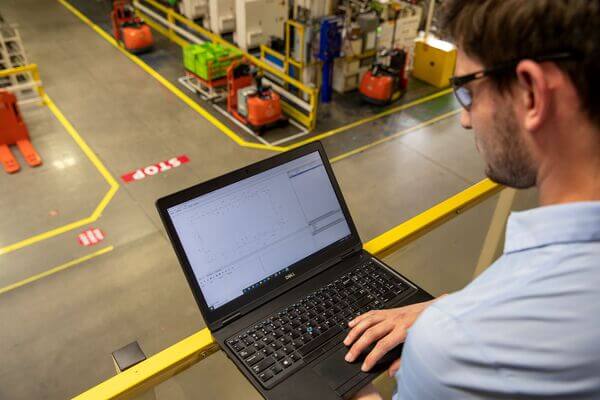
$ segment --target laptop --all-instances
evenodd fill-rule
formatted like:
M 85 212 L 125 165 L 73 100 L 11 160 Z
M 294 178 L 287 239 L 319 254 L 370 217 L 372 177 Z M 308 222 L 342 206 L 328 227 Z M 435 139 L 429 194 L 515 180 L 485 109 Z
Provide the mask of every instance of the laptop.
M 362 357 L 353 364 L 344 360 L 347 349 L 342 342 L 348 332 L 347 322 L 368 310 L 397 307 L 430 300 L 430 295 L 372 255 L 365 251 L 321 143 L 314 142 L 157 200 L 157 208 L 205 322 L 223 351 L 265 399 L 348 399 L 382 372 L 398 357 L 400 349 L 367 373 L 360 372 Z

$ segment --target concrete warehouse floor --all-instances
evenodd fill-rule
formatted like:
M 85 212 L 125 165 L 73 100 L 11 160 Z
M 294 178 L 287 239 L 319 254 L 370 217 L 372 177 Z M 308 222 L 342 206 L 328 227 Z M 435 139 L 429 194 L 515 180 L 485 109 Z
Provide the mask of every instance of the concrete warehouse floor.
M 192 92 L 177 80 L 185 74 L 182 59 L 182 47 L 156 31 L 154 37 L 155 44 L 153 51 L 139 55 L 139 59 L 184 93 L 193 101 L 199 104 L 217 120 L 224 124 L 243 140 L 260 145 L 260 140 L 276 145 L 286 146 L 303 142 L 317 136 L 321 137 L 329 152 L 330 157 L 336 157 L 394 134 L 417 124 L 457 110 L 459 107 L 454 100 L 454 96 L 449 89 L 440 89 L 416 79 L 409 79 L 409 90 L 397 101 L 387 106 L 377 106 L 368 104 L 361 99 L 357 90 L 343 94 L 334 93 L 333 100 L 328 106 L 321 105 L 316 129 L 306 134 L 301 134 L 296 126 L 289 124 L 279 128 L 271 129 L 259 138 L 248 133 L 216 110 L 211 102 L 203 100 L 197 94 Z M 110 34 L 112 29 L 108 16 L 109 2 L 105 0 L 69 0 L 69 3 L 99 28 Z M 416 102 L 422 101 L 429 98 L 425 106 L 410 106 Z M 222 109 L 226 108 L 225 102 L 218 102 Z M 260 57 L 255 48 L 253 55 Z M 394 113 L 390 116 L 385 116 L 390 112 Z M 336 134 L 329 136 L 333 130 Z
M 157 82 L 55 0 L 3 0 L 0 11 L 7 21 L 18 24 L 30 60 L 38 64 L 47 93 L 80 136 L 69 133 L 48 107 L 27 107 L 22 110 L 34 143 L 45 163 L 35 170 L 26 166 L 14 176 L 0 172 L 0 206 L 3 210 L 0 227 L 0 399 L 61 399 L 72 397 L 115 374 L 110 353 L 136 339 L 149 356 L 205 327 L 153 205 L 156 198 L 266 157 L 273 153 L 240 147 Z M 402 115 L 392 115 L 389 119 L 348 131 L 346 135 L 330 137 L 325 146 L 341 158 L 333 166 L 362 238 L 365 242 L 483 179 L 483 165 L 473 145 L 472 134 L 461 129 L 456 114 L 353 155 L 343 153 L 352 137 L 390 125 L 403 124 Z M 385 260 L 435 295 L 462 288 L 472 275 L 495 204 L 495 197 L 402 249 Z M 247 399 L 259 397 L 252 387 L 220 353 L 155 388 L 158 399 Z M 122 174 L 181 155 L 189 156 L 190 163 L 128 185 L 119 178 Z M 100 228 L 106 238 L 92 248 L 79 245 L 77 235 L 88 228 Z M 535 193 L 520 193 L 515 208 L 533 207 Z M 432 116 L 425 104 L 411 116 L 414 126 Z M 61 227 L 87 218 L 99 209 L 98 219 L 69 230 Z

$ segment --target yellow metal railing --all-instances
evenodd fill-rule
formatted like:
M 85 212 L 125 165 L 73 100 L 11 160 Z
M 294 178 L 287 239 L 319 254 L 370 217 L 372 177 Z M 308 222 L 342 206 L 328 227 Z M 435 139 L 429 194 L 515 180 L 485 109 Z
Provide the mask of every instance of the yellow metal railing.
M 289 66 L 290 64 L 295 67 L 298 71 L 298 76 L 302 77 L 302 74 L 304 66 L 305 54 L 304 55 L 305 48 L 304 44 L 305 40 L 305 29 L 304 25 L 296 21 L 292 20 L 287 20 L 285 26 L 285 30 L 286 34 L 285 39 L 285 50 L 286 58 L 288 63 L 287 70 L 289 75 Z M 299 60 L 294 59 L 291 52 L 291 44 L 290 40 L 292 36 L 292 29 L 295 33 L 298 38 L 299 36 L 300 48 L 300 56 Z
M 294 20 L 285 20 L 285 29 L 286 33 L 285 38 L 285 54 L 280 53 L 265 45 L 260 45 L 261 55 L 261 60 L 265 61 L 265 55 L 268 54 L 280 60 L 283 64 L 283 70 L 287 75 L 291 77 L 290 70 L 290 65 L 296 68 L 298 72 L 298 76 L 302 76 L 302 72 L 304 67 L 304 62 L 295 59 L 291 53 L 291 41 L 290 41 L 292 29 L 300 36 L 300 42 L 304 43 L 304 31 L 305 33 L 304 25 Z M 301 46 L 300 55 L 300 60 L 304 60 L 304 46 Z
M 9 69 L 0 70 L 0 78 L 8 77 L 12 75 L 18 75 L 27 73 L 31 73 L 33 81 L 33 85 L 38 93 L 39 97 L 43 100 L 45 92 L 41 82 L 40 76 L 37 64 L 31 64 L 23 66 Z
M 182 47 L 190 43 L 186 38 L 175 29 L 173 27 L 179 24 L 194 32 L 199 35 L 201 39 L 239 50 L 236 46 L 222 38 L 222 37 L 206 29 L 171 9 L 153 0 L 135 0 L 136 12 L 149 25 L 154 29 Z M 282 107 L 284 112 L 289 115 L 310 130 L 313 130 L 316 126 L 317 119 L 318 95 L 318 89 L 313 87 L 308 86 L 296 79 L 291 77 L 286 73 L 247 52 L 242 51 L 245 58 L 260 69 L 271 74 L 303 94 L 309 105 L 310 111 L 306 114 L 300 111 L 292 105 L 282 101 Z M 169 23 L 168 27 L 162 26 L 160 23 L 156 22 L 154 17 L 141 9 L 149 7 L 165 15 L 165 19 Z
M 214 340 L 209 330 L 205 328 L 199 332 L 152 356 L 136 366 L 105 381 L 76 397 L 75 400 L 129 399 L 150 389 L 180 372 L 206 358 L 219 350 L 219 346 Z M 435 206 L 365 244 L 364 248 L 373 254 L 381 258 L 393 253 L 406 244 L 417 239 L 440 225 L 489 198 L 504 188 L 486 179 Z

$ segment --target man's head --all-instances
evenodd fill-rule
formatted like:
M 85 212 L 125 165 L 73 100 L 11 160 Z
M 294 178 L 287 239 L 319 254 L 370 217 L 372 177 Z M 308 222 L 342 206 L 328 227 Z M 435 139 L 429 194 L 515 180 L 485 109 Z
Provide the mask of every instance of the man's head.
M 484 70 L 488 72 L 455 83 L 463 88 L 464 102 L 468 109 L 463 112 L 461 122 L 466 128 L 475 130 L 476 144 L 486 163 L 486 174 L 494 181 L 517 188 L 526 188 L 535 185 L 540 177 L 540 172 L 563 145 L 577 140 L 576 134 L 567 139 L 564 134 L 568 129 L 577 130 L 577 126 L 570 126 L 576 116 L 600 133 L 600 36 L 600 0 L 447 0 L 444 9 L 443 22 L 445 29 L 459 47 L 455 76 L 461 76 Z

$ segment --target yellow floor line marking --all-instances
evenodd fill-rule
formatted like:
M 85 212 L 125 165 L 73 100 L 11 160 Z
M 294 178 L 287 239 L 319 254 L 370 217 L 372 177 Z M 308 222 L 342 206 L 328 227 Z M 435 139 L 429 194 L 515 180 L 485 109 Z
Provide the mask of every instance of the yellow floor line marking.
M 81 264 L 84 262 L 114 250 L 114 246 L 109 246 L 96 252 L 79 258 L 58 266 L 42 273 L 35 275 L 23 280 L 13 284 L 0 289 L 0 295 L 41 279 L 54 274 Z
M 68 10 L 131 60 L 165 87 L 191 108 L 202 116 L 237 144 L 243 147 L 264 150 L 283 152 L 296 148 L 302 145 L 326 138 L 330 137 L 366 123 L 371 122 L 399 111 L 407 109 L 451 93 L 453 89 L 447 89 L 408 103 L 387 110 L 381 113 L 356 121 L 352 123 L 309 138 L 301 142 L 285 146 L 277 146 L 248 142 L 238 135 L 231 129 L 216 118 L 209 112 L 138 57 L 130 53 L 117 43 L 114 38 L 83 14 L 66 0 L 56 0 Z
M 105 196 L 89 218 L 94 221 L 100 218 L 102 212 L 114 196 L 119 188 L 119 184 L 113 177 L 104 165 L 99 159 L 62 113 L 51 99 L 46 95 L 44 99 L 53 113 L 65 128 L 69 134 L 104 178 L 110 186 L 110 190 Z
M 62 113 L 50 97 L 46 94 L 43 98 L 44 102 L 84 153 L 107 182 L 110 188 L 94 211 L 91 216 L 34 236 L 10 245 L 0 248 L 0 256 L 20 249 L 78 228 L 92 223 L 99 219 L 103 211 L 112 199 L 119 188 L 119 184 L 112 176 L 103 164 Z
M 166 88 L 173 93 L 188 106 L 201 115 L 236 143 L 241 146 L 244 147 L 266 150 L 285 151 L 285 148 L 277 146 L 268 146 L 261 144 L 248 142 L 243 139 L 234 132 L 197 103 L 138 57 L 130 53 L 117 43 L 112 37 L 73 6 L 65 0 L 57 0 L 67 9 L 127 57 L 155 79 Z
M 396 133 L 374 142 L 338 156 L 330 159 L 330 163 L 334 163 L 361 152 L 384 143 L 390 141 L 406 134 L 426 127 L 441 121 L 445 119 L 460 113 L 462 110 L 462 108 L 441 115 L 419 124 Z
M 452 89 L 447 89 L 405 104 L 403 104 L 385 111 L 379 114 L 362 119 L 349 124 L 312 137 L 306 140 L 288 146 L 288 149 L 292 149 L 317 140 L 321 140 L 332 136 L 353 128 L 376 120 L 388 115 L 428 102 L 452 92 Z

